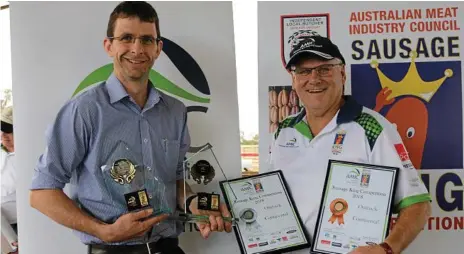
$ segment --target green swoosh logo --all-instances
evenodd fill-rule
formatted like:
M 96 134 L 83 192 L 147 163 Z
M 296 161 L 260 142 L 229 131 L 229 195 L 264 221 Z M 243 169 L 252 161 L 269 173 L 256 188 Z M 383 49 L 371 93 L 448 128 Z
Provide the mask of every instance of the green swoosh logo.
M 196 96 L 183 89 L 176 85 L 172 82 L 159 73 L 152 69 L 151 68 L 149 75 L 149 80 L 153 83 L 155 87 L 166 92 L 188 100 L 190 101 L 202 103 L 209 103 L 211 99 Z M 80 92 L 93 84 L 107 80 L 113 71 L 113 64 L 108 64 L 101 67 L 94 71 L 85 78 L 78 86 L 72 95 L 73 97 Z

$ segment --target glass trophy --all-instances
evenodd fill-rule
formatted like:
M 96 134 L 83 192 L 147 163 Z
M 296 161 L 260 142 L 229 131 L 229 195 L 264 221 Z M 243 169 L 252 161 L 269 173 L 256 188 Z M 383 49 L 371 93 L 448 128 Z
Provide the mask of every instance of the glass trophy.
M 218 174 L 221 174 L 227 181 L 227 178 L 214 152 L 211 144 L 209 143 L 200 148 L 184 160 L 183 166 L 184 176 L 184 196 L 186 196 L 186 186 L 187 182 L 191 187 L 198 189 L 206 190 L 201 192 L 197 192 L 198 198 L 198 209 L 206 211 L 211 211 L 220 212 L 220 202 L 221 198 L 219 193 L 209 192 L 208 190 L 215 189 L 215 185 L 218 181 L 213 181 Z M 196 223 L 200 222 L 209 223 L 209 215 L 195 215 L 187 213 L 187 208 L 185 203 L 182 211 L 171 218 L 186 223 Z M 223 221 L 230 222 L 235 225 L 239 218 L 223 217 Z
M 129 212 L 137 211 L 148 208 L 153 208 L 155 216 L 161 214 L 172 213 L 171 205 L 169 204 L 166 190 L 168 184 L 172 184 L 175 189 L 175 179 L 161 171 L 151 169 L 143 165 L 141 155 L 132 149 L 129 145 L 122 141 L 119 141 L 112 150 L 106 164 L 102 167 L 102 171 L 108 191 L 109 191 L 115 205 L 124 207 Z

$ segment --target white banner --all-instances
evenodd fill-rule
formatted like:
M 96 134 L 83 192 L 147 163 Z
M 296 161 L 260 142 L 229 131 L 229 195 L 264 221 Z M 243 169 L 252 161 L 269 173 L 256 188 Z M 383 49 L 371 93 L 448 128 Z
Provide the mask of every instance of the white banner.
M 464 21 L 463 15 L 464 4 L 458 2 L 396 3 L 368 2 L 359 3 L 303 2 L 258 2 L 259 95 L 260 125 L 260 169 L 266 169 L 272 132 L 285 117 L 301 110 L 302 106 L 291 86 L 291 77 L 284 67 L 290 45 L 313 33 L 328 36 L 340 49 L 347 63 L 346 68 L 347 76 L 346 93 L 351 95 L 363 105 L 379 112 L 396 125 L 415 167 L 420 168 L 423 179 L 429 189 L 433 202 L 432 217 L 424 230 L 404 253 L 433 253 L 452 254 L 460 252 L 464 247 L 463 168 L 463 95 L 462 82 L 463 78 L 462 57 L 464 49 L 461 44 Z M 392 90 L 390 98 L 378 96 L 384 87 Z M 386 102 L 393 98 L 393 103 Z
M 119 2 L 11 2 L 11 20 L 13 87 L 14 95 L 16 156 L 18 172 L 18 184 L 17 188 L 20 250 L 22 254 L 48 253 L 53 254 L 75 254 L 86 253 L 86 248 L 70 230 L 59 225 L 30 207 L 28 197 L 33 171 L 39 156 L 45 150 L 45 131 L 62 105 L 76 92 L 104 80 L 111 70 L 112 61 L 103 50 L 103 42 L 110 14 Z M 188 123 L 192 139 L 192 151 L 209 142 L 228 178 L 240 177 L 239 130 L 232 6 L 232 2 L 156 2 L 152 4 L 159 14 L 161 34 L 165 41 L 163 52 L 155 64 L 153 74 L 158 79 L 163 79 L 161 90 L 182 100 L 189 108 Z M 214 233 L 207 240 L 203 240 L 198 232 L 187 227 L 188 232 L 181 235 L 181 245 L 186 253 L 237 253 L 238 249 L 234 234 Z M 218 181 L 225 179 L 219 168 L 206 153 L 201 153 L 191 161 L 203 158 L 212 163 L 216 171 L 213 180 L 206 185 L 190 181 L 195 191 L 199 190 L 220 193 Z M 177 64 L 184 63 L 189 54 L 198 65 L 199 69 L 191 64 L 187 71 Z

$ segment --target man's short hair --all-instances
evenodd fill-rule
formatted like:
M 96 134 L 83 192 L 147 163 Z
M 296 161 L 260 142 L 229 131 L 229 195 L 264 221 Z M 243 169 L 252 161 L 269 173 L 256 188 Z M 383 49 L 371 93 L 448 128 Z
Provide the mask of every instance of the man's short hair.
M 154 23 L 156 28 L 157 36 L 159 38 L 161 37 L 160 32 L 159 23 L 159 19 L 156 11 L 151 4 L 141 1 L 125 1 L 117 5 L 111 14 L 109 20 L 107 28 L 107 37 L 112 38 L 114 35 L 115 23 L 118 18 L 124 18 L 137 17 L 143 22 Z

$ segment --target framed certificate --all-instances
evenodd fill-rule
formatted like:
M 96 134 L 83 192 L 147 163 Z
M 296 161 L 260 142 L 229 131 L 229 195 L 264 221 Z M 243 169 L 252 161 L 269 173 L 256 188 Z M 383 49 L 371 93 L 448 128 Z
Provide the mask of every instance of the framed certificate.
M 239 219 L 234 231 L 241 250 L 241 254 L 266 253 L 279 253 L 306 248 L 310 249 L 310 240 L 287 187 L 282 171 L 278 170 L 261 174 L 231 180 L 221 181 L 220 185 L 225 201 L 232 216 Z
M 328 169 L 319 212 L 311 249 L 315 253 L 322 253 L 337 254 L 348 253 L 357 247 L 374 243 L 382 243 L 388 234 L 398 173 L 398 168 L 333 160 L 329 160 Z

